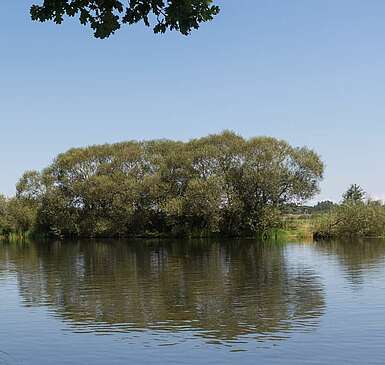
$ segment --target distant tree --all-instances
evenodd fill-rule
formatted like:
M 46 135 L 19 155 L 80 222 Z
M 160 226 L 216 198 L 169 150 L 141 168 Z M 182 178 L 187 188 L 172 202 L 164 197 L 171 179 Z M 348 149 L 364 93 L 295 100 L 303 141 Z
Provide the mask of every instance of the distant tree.
M 211 21 L 219 12 L 219 7 L 213 4 L 213 0 L 109 0 L 44 0 L 42 5 L 33 5 L 30 12 L 33 20 L 43 22 L 51 20 L 58 24 L 62 23 L 65 16 L 73 17 L 78 16 L 81 24 L 90 26 L 94 31 L 95 38 L 107 38 L 117 30 L 124 24 L 131 25 L 137 23 L 142 22 L 149 27 L 152 23 L 154 33 L 164 33 L 168 30 L 175 30 L 184 35 L 188 35 L 193 29 L 198 29 L 201 23 Z
M 364 201 L 366 196 L 366 192 L 360 186 L 356 184 L 352 184 L 348 189 L 343 195 L 343 203 L 352 203 L 354 204 L 359 203 Z
M 336 204 L 331 201 L 327 200 L 328 201 L 322 201 L 317 203 L 312 209 L 312 211 L 316 213 L 320 213 L 327 212 L 333 209 L 336 205 Z

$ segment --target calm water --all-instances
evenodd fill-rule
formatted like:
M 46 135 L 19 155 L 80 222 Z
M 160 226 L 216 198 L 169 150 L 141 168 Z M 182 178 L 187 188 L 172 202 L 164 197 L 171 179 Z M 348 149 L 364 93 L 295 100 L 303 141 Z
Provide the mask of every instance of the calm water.
M 385 241 L 373 241 L 357 242 L 264 244 L 252 241 L 212 242 L 191 241 L 187 242 L 124 242 L 6 243 L 0 243 L 0 364 L 204 364 L 385 364 Z

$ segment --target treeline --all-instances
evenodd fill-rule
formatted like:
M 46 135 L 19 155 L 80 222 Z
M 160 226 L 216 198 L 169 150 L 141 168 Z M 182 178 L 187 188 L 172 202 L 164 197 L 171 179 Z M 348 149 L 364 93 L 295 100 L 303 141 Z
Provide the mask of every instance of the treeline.
M 208 236 L 212 235 L 253 236 L 280 226 L 281 209 L 289 204 L 303 202 L 318 193 L 324 167 L 318 155 L 306 147 L 299 148 L 290 146 L 287 142 L 267 137 L 252 138 L 247 140 L 231 132 L 224 133 L 184 142 L 166 140 L 134 141 L 72 149 L 58 156 L 51 165 L 41 172 L 31 171 L 25 173 L 17 185 L 17 194 L 13 199 L 0 199 L 0 227 L 3 232 L 32 232 L 60 237 L 117 237 L 140 236 Z
M 327 200 L 326 201 L 322 201 L 317 203 L 317 204 L 312 206 L 310 205 L 302 205 L 291 203 L 293 204 L 287 204 L 282 210 L 283 213 L 286 214 L 309 215 L 329 212 L 329 211 L 337 206 L 337 204 L 331 201 Z
M 385 237 L 385 206 L 383 202 L 369 199 L 366 192 L 359 186 L 354 184 L 346 191 L 340 204 L 335 204 L 322 214 L 317 215 L 314 220 L 314 234 L 315 238 L 320 239 L 364 237 Z

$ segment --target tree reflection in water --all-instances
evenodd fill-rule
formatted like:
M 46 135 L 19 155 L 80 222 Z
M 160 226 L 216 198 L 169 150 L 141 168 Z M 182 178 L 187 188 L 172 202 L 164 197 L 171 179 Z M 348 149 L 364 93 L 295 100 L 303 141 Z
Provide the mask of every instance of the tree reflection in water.
M 317 242 L 315 247 L 318 252 L 328 257 L 336 258 L 340 266 L 345 273 L 349 281 L 358 289 L 363 286 L 365 276 L 370 273 L 374 273 L 378 270 L 382 270 L 385 263 L 385 240 L 381 239 L 350 239 L 352 240 L 326 241 Z
M 112 333 L 150 330 L 173 331 L 192 331 L 195 335 L 221 342 L 237 340 L 246 335 L 262 340 L 270 338 L 280 339 L 289 336 L 289 332 L 310 330 L 317 325 L 325 307 L 323 286 L 316 273 L 311 268 L 287 263 L 284 246 L 277 244 L 264 244 L 251 241 L 236 241 L 223 243 L 199 241 L 176 241 L 98 242 L 81 242 L 10 244 L 0 244 L 0 267 L 15 271 L 24 306 L 48 306 L 57 317 L 70 324 L 73 331 Z

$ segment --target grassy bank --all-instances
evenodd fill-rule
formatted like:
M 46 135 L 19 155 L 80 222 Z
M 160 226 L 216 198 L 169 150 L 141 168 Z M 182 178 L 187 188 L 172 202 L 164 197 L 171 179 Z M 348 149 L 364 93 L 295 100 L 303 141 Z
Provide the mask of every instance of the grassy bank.
M 282 218 L 282 225 L 276 235 L 290 239 L 310 239 L 323 240 L 353 238 L 385 238 L 385 207 L 382 202 L 368 200 L 364 202 L 346 202 L 342 204 L 336 205 L 331 210 L 322 213 L 301 215 L 296 214 L 286 215 Z
M 282 223 L 282 227 L 280 230 L 280 235 L 285 237 L 289 239 L 312 239 L 314 234 L 314 223 L 313 219 L 311 215 L 287 215 L 283 217 Z

